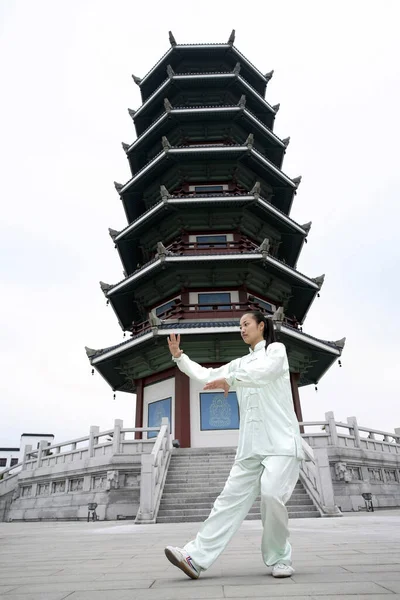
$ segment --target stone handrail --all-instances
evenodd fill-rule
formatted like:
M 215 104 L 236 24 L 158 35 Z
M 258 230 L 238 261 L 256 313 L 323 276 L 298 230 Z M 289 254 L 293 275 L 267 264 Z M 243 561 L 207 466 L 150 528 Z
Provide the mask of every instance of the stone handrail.
M 322 517 L 342 516 L 341 512 L 334 501 L 334 493 L 331 479 L 329 461 L 326 448 L 312 448 L 303 438 L 302 444 L 306 459 L 302 461 L 300 469 L 300 478 L 307 491 L 320 513 Z
M 390 432 L 363 427 L 359 426 L 355 417 L 348 417 L 346 423 L 335 420 L 333 411 L 325 414 L 325 421 L 305 422 L 300 423 L 303 432 L 302 436 L 312 448 L 324 446 L 334 446 L 352 448 L 400 455 L 400 428 L 396 428 L 394 432 Z M 307 431 L 310 427 L 314 428 L 319 427 L 321 431 Z M 380 435 L 382 439 L 375 437 Z M 361 432 L 368 435 L 361 435 Z
M 171 455 L 172 445 L 168 418 L 164 417 L 156 441 L 150 454 L 142 454 L 141 461 L 140 505 L 138 513 L 135 520 L 135 524 L 150 524 L 156 522 L 157 515 L 164 485 Z

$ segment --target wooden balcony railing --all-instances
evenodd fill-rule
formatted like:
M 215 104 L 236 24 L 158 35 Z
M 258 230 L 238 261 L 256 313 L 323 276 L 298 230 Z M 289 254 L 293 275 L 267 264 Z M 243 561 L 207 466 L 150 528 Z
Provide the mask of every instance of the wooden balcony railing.
M 268 316 L 272 314 L 268 312 L 256 302 L 250 301 L 244 303 L 238 302 L 227 302 L 204 304 L 184 304 L 179 300 L 175 300 L 175 305 L 158 314 L 157 318 L 164 322 L 170 319 L 182 320 L 195 319 L 203 320 L 220 318 L 237 320 L 247 311 L 258 310 Z M 143 334 L 151 328 L 151 324 L 149 320 L 133 324 L 131 331 L 133 336 Z M 282 323 L 294 329 L 301 330 L 298 323 L 295 319 L 285 317 Z
M 220 242 L 216 241 L 206 242 L 184 242 L 180 240 L 175 241 L 165 249 L 177 255 L 186 255 L 204 253 L 204 254 L 225 253 L 246 253 L 254 251 L 258 248 L 257 244 L 246 239 L 242 239 L 239 241 L 224 241 Z

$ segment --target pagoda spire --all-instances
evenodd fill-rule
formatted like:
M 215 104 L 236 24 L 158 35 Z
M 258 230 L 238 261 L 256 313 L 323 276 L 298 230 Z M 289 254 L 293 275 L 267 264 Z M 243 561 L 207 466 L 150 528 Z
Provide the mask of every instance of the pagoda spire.
M 164 107 L 167 113 L 171 111 L 173 108 L 172 104 L 171 103 L 168 98 L 165 98 L 164 101 Z
M 163 185 L 160 186 L 160 191 L 161 197 L 163 201 L 167 200 L 173 197 L 169 192 L 167 188 Z
M 312 225 L 312 221 L 309 222 L 301 226 L 303 230 L 305 230 L 308 234 L 310 230 Z
M 271 70 L 271 71 L 265 74 L 264 76 L 267 81 L 267 83 L 272 79 L 274 72 L 274 70 Z
M 102 281 L 99 281 L 101 289 L 106 296 L 107 294 L 107 293 L 113 286 Z
M 139 86 L 141 85 L 142 79 L 138 77 L 133 74 L 132 73 L 132 78 L 135 83 Z
M 108 229 L 109 233 L 109 234 L 113 241 L 114 241 L 117 236 L 118 236 L 120 232 L 111 228 Z
M 237 62 L 234 67 L 233 72 L 235 75 L 239 75 L 241 69 L 241 65 L 240 62 Z
M 299 176 L 292 179 L 292 180 L 295 185 L 296 185 L 296 189 L 298 188 L 302 180 L 302 176 Z
M 238 106 L 242 109 L 244 109 L 246 105 L 246 96 L 244 93 L 240 98 L 238 104 Z
M 172 35 L 172 31 L 169 31 L 169 41 L 172 47 L 175 47 L 177 44 L 176 40 L 173 34 Z

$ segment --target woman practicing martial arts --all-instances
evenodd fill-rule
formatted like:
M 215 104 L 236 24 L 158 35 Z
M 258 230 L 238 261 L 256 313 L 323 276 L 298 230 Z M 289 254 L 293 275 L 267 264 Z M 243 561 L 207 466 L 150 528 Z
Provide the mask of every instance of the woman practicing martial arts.
M 289 542 L 288 515 L 285 503 L 289 500 L 298 479 L 300 462 L 303 458 L 302 445 L 298 422 L 293 408 L 288 361 L 284 344 L 276 342 L 272 320 L 267 318 L 260 312 L 252 311 L 243 315 L 240 321 L 240 330 L 243 341 L 250 346 L 248 354 L 219 368 L 205 368 L 191 360 L 180 348 L 180 336 L 171 335 L 168 342 L 173 359 L 181 371 L 190 377 L 205 384 L 204 390 L 223 389 L 226 396 L 229 390 L 237 391 L 240 414 L 240 424 L 238 446 L 234 463 L 224 489 L 215 502 L 209 517 L 202 525 L 195 539 L 181 548 L 169 546 L 164 550 L 167 558 L 191 578 L 197 579 L 202 571 L 208 569 L 224 549 L 247 515 L 257 496 L 261 494 L 261 511 L 263 527 L 261 550 L 264 563 L 272 568 L 272 576 L 277 577 L 290 577 L 294 572 L 291 563 L 291 546 Z

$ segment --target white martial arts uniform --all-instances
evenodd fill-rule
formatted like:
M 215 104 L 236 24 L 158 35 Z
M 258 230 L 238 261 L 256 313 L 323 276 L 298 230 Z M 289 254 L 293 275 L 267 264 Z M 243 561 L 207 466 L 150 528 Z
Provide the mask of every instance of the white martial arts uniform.
M 195 539 L 184 547 L 195 563 L 204 570 L 210 567 L 222 551 L 247 515 L 257 496 L 261 493 L 261 511 L 263 526 L 261 550 L 265 564 L 271 566 L 279 562 L 291 565 L 291 547 L 288 540 L 288 516 L 285 504 L 289 499 L 298 480 L 300 461 L 303 457 L 302 444 L 298 422 L 294 411 L 291 391 L 289 367 L 285 347 L 282 343 L 271 343 L 265 351 L 265 341 L 261 341 L 247 355 L 219 368 L 205 368 L 192 361 L 183 353 L 178 359 L 173 358 L 180 370 L 193 379 L 206 383 L 222 378 L 227 380 L 232 390 L 237 392 L 240 414 L 239 440 L 235 461 L 223 491 L 215 502 L 209 517 L 202 525 Z

